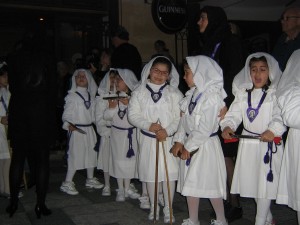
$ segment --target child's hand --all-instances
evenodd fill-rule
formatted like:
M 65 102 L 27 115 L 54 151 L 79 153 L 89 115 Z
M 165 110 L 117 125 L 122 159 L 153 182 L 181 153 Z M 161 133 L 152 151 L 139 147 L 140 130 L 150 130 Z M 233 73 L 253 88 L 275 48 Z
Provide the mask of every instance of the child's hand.
M 158 130 L 162 129 L 162 126 L 160 124 L 156 123 L 152 123 L 150 127 L 149 126 L 149 131 L 154 132 L 152 133 L 156 133 Z
M 7 116 L 3 116 L 2 118 L 1 116 L 1 123 L 4 125 L 8 125 L 8 117 Z
M 225 139 L 230 139 L 233 137 L 231 135 L 235 134 L 234 133 L 234 131 L 229 127 L 225 127 L 225 129 L 223 131 L 221 136 Z
M 117 105 L 117 100 L 113 99 L 112 100 L 108 100 L 109 106 L 109 108 L 115 108 Z
M 129 103 L 129 99 L 127 98 L 119 98 L 119 101 L 125 105 L 128 105 Z
M 264 142 L 271 142 L 273 141 L 275 136 L 274 133 L 269 130 L 267 130 L 261 134 L 260 140 Z
M 228 109 L 225 105 L 220 111 L 219 115 L 217 116 L 220 117 L 220 120 L 223 120 L 225 116 L 226 112 L 227 114 Z
M 180 158 L 183 160 L 189 159 L 190 157 L 190 152 L 188 152 L 183 146 L 181 156 Z
M 172 146 L 171 151 L 171 153 L 176 157 L 178 157 L 178 152 L 182 153 L 183 146 L 184 145 L 178 142 L 174 142 L 176 143 Z
M 159 130 L 156 132 L 156 138 L 160 141 L 166 141 L 166 139 L 168 136 L 168 135 L 165 129 L 163 128 Z
M 73 132 L 73 131 L 77 130 L 75 129 L 77 128 L 71 125 L 69 125 L 69 131 Z

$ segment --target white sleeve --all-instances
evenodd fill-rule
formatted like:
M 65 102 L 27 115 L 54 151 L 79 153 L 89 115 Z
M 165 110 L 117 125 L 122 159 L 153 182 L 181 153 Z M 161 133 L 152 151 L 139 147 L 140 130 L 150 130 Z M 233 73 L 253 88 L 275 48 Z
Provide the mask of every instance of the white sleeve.
M 220 126 L 222 131 L 223 131 L 225 127 L 230 127 L 233 131 L 237 131 L 236 130 L 242 121 L 243 120 L 242 115 L 242 96 L 238 94 L 237 94 L 234 100 L 230 106 L 223 120 L 220 121 Z
M 106 136 L 108 128 L 106 128 L 107 121 L 104 118 L 104 112 L 105 110 L 108 106 L 107 100 L 103 100 L 101 96 L 97 96 L 96 100 L 95 109 L 95 116 L 97 132 L 100 136 Z
M 286 131 L 286 127 L 283 123 L 283 119 L 281 115 L 281 111 L 278 105 L 277 99 L 275 95 L 275 94 L 271 97 L 273 97 L 273 106 L 272 115 L 272 119 L 269 124 L 268 129 L 269 130 L 273 132 L 275 136 L 282 136 L 282 134 Z
M 299 105 L 300 99 L 300 90 L 298 87 L 294 87 L 293 90 L 290 91 L 288 95 L 282 96 L 279 97 L 279 102 L 282 107 L 282 115 L 284 124 L 291 128 L 300 129 L 300 116 L 299 118 L 300 110 L 300 103 Z
M 195 124 L 196 129 L 192 130 L 188 137 L 185 141 L 184 146 L 186 150 L 190 152 L 197 149 L 200 145 L 204 144 L 213 132 L 215 132 L 216 127 L 218 127 L 218 116 L 221 108 L 220 106 L 219 97 L 216 95 L 212 95 L 208 97 L 210 98 L 205 98 L 202 102 L 199 110 L 196 115 L 193 116 L 198 117 L 199 117 L 199 119 L 196 125 Z M 197 112 L 192 112 L 195 113 Z
M 183 97 L 181 93 L 177 92 L 174 92 L 173 95 L 175 97 L 172 97 L 172 107 L 173 121 L 165 128 L 168 135 L 169 136 L 171 136 L 177 131 L 179 122 L 180 120 L 180 107 L 179 103 Z
M 129 102 L 128 111 L 128 119 L 131 124 L 136 127 L 145 130 L 149 130 L 150 126 L 151 126 L 151 122 L 147 121 L 143 118 L 142 113 L 141 106 L 138 98 L 140 93 L 140 92 L 135 91 L 133 92 Z
M 66 96 L 65 100 L 64 111 L 62 117 L 63 125 L 63 129 L 68 130 L 69 130 L 69 124 L 68 122 L 74 123 L 74 112 L 76 112 L 76 103 L 74 98 L 75 97 L 70 94 Z
M 182 117 L 181 118 L 179 122 L 178 128 L 175 134 L 174 133 L 173 143 L 176 142 L 178 142 L 182 144 L 184 143 L 184 140 L 186 136 L 186 133 L 183 125 L 184 121 L 184 116 Z

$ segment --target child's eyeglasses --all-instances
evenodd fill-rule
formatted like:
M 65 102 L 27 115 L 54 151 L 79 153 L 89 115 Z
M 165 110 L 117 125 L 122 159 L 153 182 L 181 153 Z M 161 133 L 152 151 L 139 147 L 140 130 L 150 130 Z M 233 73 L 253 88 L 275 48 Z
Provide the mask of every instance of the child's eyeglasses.
M 283 16 L 279 19 L 282 21 L 289 21 L 291 19 L 296 19 L 300 18 L 299 16 L 289 16 L 283 17 Z
M 157 68 L 151 68 L 151 70 L 154 74 L 159 75 L 168 76 L 169 75 L 169 71 L 162 71 Z

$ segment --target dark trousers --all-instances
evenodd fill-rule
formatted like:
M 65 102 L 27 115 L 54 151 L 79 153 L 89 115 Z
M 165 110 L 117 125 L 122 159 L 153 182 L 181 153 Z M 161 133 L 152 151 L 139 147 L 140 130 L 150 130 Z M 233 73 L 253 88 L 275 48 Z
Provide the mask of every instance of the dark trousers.
M 45 204 L 46 195 L 48 187 L 49 181 L 49 147 L 43 146 L 24 146 L 22 147 L 14 148 L 12 154 L 9 177 L 11 196 L 11 204 L 18 204 L 18 199 L 19 189 L 22 179 L 24 168 L 25 159 L 27 158 L 31 175 L 34 180 L 33 181 L 36 185 L 37 200 L 37 204 L 41 205 Z

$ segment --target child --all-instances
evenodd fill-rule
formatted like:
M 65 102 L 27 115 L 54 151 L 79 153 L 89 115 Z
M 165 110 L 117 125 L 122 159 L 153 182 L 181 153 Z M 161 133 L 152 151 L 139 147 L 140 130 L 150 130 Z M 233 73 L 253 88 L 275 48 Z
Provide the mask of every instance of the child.
M 289 130 L 286 145 L 283 156 L 283 159 L 280 174 L 279 184 L 276 203 L 285 204 L 297 211 L 298 223 L 300 225 L 300 169 L 299 164 L 300 160 L 299 143 L 300 126 L 299 125 L 299 105 L 300 91 L 299 87 L 300 79 L 299 75 L 300 67 L 299 61 L 300 57 L 300 50 L 296 50 L 291 56 L 288 62 L 277 89 L 276 96 L 277 94 L 279 106 L 282 110 L 282 115 L 284 123 L 289 127 Z
M 255 53 L 248 56 L 244 69 L 237 75 L 234 85 L 240 89 L 235 91 L 235 99 L 221 123 L 222 135 L 223 139 L 231 139 L 234 132 L 242 121 L 244 128 L 242 135 L 251 135 L 258 136 L 258 139 L 240 139 L 239 147 L 231 189 L 231 193 L 238 194 L 243 197 L 254 198 L 257 204 L 257 209 L 255 225 L 261 225 L 272 224 L 272 215 L 270 209 L 271 200 L 276 198 L 278 183 L 279 172 L 282 158 L 283 146 L 274 145 L 274 137 L 282 135 L 286 129 L 282 121 L 276 99 L 275 92 L 281 73 L 277 61 L 270 55 L 266 53 Z
M 10 92 L 8 88 L 8 68 L 6 63 L 4 62 L 0 62 L 0 196 L 8 197 L 10 196 L 9 181 L 9 169 L 11 160 L 10 158 L 9 147 L 7 139 L 7 133 L 6 133 L 8 122 L 8 106 L 10 98 Z
M 127 69 L 115 69 L 115 80 L 117 93 L 119 94 L 120 98 L 108 100 L 108 108 L 105 109 L 103 116 L 104 120 L 111 120 L 110 150 L 109 175 L 117 179 L 118 186 L 116 200 L 117 202 L 125 201 L 126 196 L 135 200 L 141 196 L 130 188 L 130 182 L 132 178 L 137 178 L 136 162 L 137 156 L 137 148 L 136 129 L 128 122 L 127 113 L 127 109 L 130 98 L 130 94 L 138 82 L 133 72 Z
M 97 131 L 101 137 L 100 142 L 100 148 L 98 154 L 98 160 L 97 169 L 103 170 L 104 176 L 105 185 L 102 191 L 102 196 L 111 196 L 110 181 L 109 170 L 110 148 L 111 122 L 111 121 L 104 120 L 103 116 L 104 112 L 108 107 L 108 101 L 102 98 L 116 95 L 115 94 L 115 75 L 114 70 L 107 72 L 100 84 L 98 90 L 99 95 L 96 99 L 96 106 L 95 111 Z
M 94 81 L 90 72 L 84 69 L 77 69 L 72 76 L 72 86 L 65 99 L 66 101 L 62 118 L 63 122 L 63 128 L 69 131 L 68 167 L 68 169 L 65 181 L 61 184 L 60 190 L 71 195 L 77 195 L 78 193 L 75 187 L 73 180 L 76 170 L 87 169 L 87 177 L 85 186 L 91 188 L 100 189 L 104 186 L 94 177 L 94 169 L 97 164 L 97 154 L 94 148 L 96 141 L 96 135 L 92 125 L 95 121 L 94 111 L 95 107 L 95 96 L 97 89 L 96 83 Z
M 170 212 L 172 209 L 172 203 L 175 190 L 175 183 L 178 177 L 178 160 L 168 152 L 171 147 L 172 136 L 176 132 L 180 118 L 179 102 L 182 98 L 182 95 L 178 88 L 179 80 L 179 76 L 174 66 L 167 57 L 160 56 L 152 59 L 144 68 L 142 74 L 141 84 L 133 93 L 129 107 L 129 121 L 135 126 L 140 129 L 139 136 L 139 143 L 140 155 L 138 164 L 139 176 L 140 181 L 147 183 L 147 189 L 149 194 L 151 206 L 150 213 L 147 219 L 154 220 L 155 177 L 156 159 L 156 144 L 159 140 L 158 183 L 162 182 L 165 204 L 164 210 L 164 223 L 170 223 L 171 219 Z M 165 167 L 163 150 L 166 156 L 166 162 L 168 170 L 170 193 L 170 204 L 168 197 L 168 188 Z M 157 210 L 156 215 L 157 220 L 159 216 L 159 207 L 156 206 Z M 174 216 L 172 214 L 172 221 L 175 222 Z
M 212 220 L 211 224 L 218 225 L 227 225 L 224 213 L 223 201 L 222 198 L 226 200 L 226 171 L 224 159 L 219 139 L 217 134 L 219 118 L 218 117 L 220 111 L 225 105 L 223 100 L 226 96 L 223 86 L 223 79 L 222 70 L 215 61 L 205 56 L 186 57 L 187 62 L 184 64 L 185 80 L 190 89 L 181 103 L 181 108 L 182 116 L 178 130 L 173 138 L 175 143 L 171 150 L 175 157 L 181 155 L 180 174 L 177 186 L 177 190 L 183 195 L 187 197 L 189 213 L 189 218 L 183 221 L 182 225 L 199 225 L 198 212 L 200 198 L 210 198 L 211 203 L 215 211 L 217 220 Z M 193 151 L 197 152 L 192 156 Z

